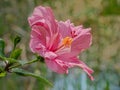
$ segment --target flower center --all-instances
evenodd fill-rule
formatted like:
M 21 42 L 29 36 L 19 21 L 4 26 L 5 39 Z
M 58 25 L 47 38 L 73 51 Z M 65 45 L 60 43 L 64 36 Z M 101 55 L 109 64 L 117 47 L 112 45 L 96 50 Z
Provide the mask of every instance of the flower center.
M 68 47 L 69 48 L 70 47 L 73 40 L 71 37 L 67 37 L 63 38 L 61 45 L 57 48 L 59 49 L 63 48 L 61 49 Z
M 65 37 L 62 42 L 62 45 L 66 46 L 70 46 L 73 40 L 71 37 Z

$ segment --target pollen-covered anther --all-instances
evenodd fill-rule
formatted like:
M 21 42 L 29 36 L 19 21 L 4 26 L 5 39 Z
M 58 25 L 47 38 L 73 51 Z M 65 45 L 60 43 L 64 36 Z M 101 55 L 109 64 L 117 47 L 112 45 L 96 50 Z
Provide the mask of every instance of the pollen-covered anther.
M 66 46 L 71 46 L 71 44 L 73 40 L 71 37 L 65 37 L 62 42 L 63 45 Z

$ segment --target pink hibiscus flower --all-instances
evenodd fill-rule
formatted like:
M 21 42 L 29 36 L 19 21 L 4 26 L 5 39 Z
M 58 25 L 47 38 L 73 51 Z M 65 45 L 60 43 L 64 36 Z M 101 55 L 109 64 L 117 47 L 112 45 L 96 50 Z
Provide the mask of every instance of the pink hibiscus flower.
M 45 62 L 49 68 L 55 72 L 63 74 L 64 73 L 68 74 L 68 69 L 74 67 L 79 67 L 81 68 L 87 73 L 91 80 L 93 80 L 94 79 L 91 74 L 93 73 L 93 70 L 92 70 L 84 63 L 80 60 L 79 60 L 77 56 L 84 50 L 88 48 L 91 44 L 92 37 L 90 33 L 90 28 L 84 29 L 83 26 L 75 26 L 68 20 L 64 22 L 63 21 L 57 22 L 59 21 L 55 20 L 52 10 L 48 7 L 44 7 L 40 6 L 34 9 L 32 16 L 29 17 L 28 20 L 32 30 L 31 33 L 30 47 L 32 51 L 32 52 L 37 53 L 45 59 Z

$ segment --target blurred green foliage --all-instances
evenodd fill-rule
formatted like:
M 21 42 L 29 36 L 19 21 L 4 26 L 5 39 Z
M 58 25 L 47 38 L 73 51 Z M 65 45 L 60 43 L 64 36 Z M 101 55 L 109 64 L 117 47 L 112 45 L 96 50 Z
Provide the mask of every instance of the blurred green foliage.
M 30 30 L 27 19 L 30 15 L 35 7 L 39 5 L 48 6 L 52 8 L 55 14 L 55 16 L 58 20 L 62 20 L 64 21 L 68 19 L 70 19 L 75 25 L 79 25 L 82 24 L 86 27 L 91 27 L 92 29 L 91 33 L 93 34 L 93 43 L 91 47 L 86 51 L 80 54 L 80 58 L 86 62 L 90 67 L 94 69 L 94 73 L 95 81 L 90 81 L 83 72 L 78 69 L 72 70 L 68 76 L 55 74 L 48 70 L 46 66 L 42 63 L 35 63 L 31 65 L 33 66 L 27 66 L 23 68 L 33 71 L 40 74 L 40 75 L 45 76 L 54 83 L 54 87 L 50 88 L 44 85 L 40 82 L 32 78 L 22 77 L 15 75 L 8 74 L 5 78 L 0 78 L 0 86 L 1 90 L 84 90 L 120 90 L 120 78 L 119 80 L 120 74 L 120 33 L 119 35 L 120 29 L 120 0 L 65 0 L 1 0 L 0 3 L 0 38 L 4 38 L 6 44 L 5 53 L 9 53 L 14 46 L 11 43 L 14 36 L 18 35 L 22 37 L 21 43 L 23 43 L 17 46 L 23 49 L 23 53 L 20 58 L 23 59 L 28 60 L 34 57 L 30 50 L 28 46 L 29 44 Z

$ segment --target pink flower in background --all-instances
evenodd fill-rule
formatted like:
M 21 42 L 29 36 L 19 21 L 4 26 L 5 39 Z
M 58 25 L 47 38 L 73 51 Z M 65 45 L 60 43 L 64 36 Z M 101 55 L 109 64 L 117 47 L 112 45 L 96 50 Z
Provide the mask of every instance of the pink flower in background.
M 33 13 L 32 16 L 28 18 L 28 20 L 32 30 L 31 33 L 30 47 L 32 51 L 32 52 L 37 53 L 41 56 L 44 57 L 46 63 L 48 67 L 49 68 L 55 72 L 63 74 L 64 73 L 68 74 L 68 69 L 74 67 L 79 67 L 83 69 L 88 75 L 91 79 L 92 80 L 94 79 L 91 74 L 93 73 L 93 70 L 92 70 L 84 63 L 80 60 L 78 59 L 78 55 L 84 50 L 88 48 L 91 44 L 92 37 L 90 33 L 90 28 L 84 29 L 83 26 L 74 26 L 74 24 L 69 21 L 71 20 L 64 21 L 66 22 L 61 21 L 59 22 L 56 20 L 55 19 L 52 10 L 48 7 L 44 7 L 40 6 L 35 8 Z

